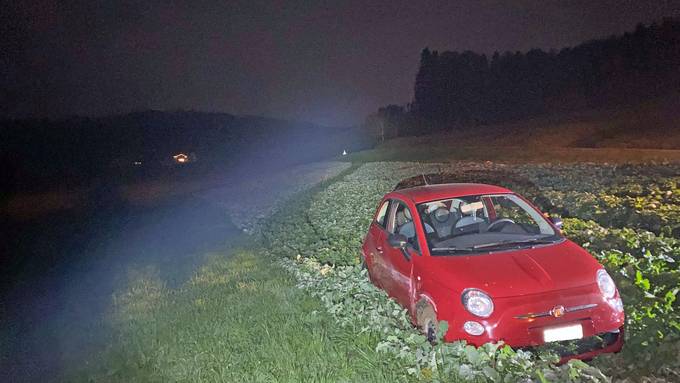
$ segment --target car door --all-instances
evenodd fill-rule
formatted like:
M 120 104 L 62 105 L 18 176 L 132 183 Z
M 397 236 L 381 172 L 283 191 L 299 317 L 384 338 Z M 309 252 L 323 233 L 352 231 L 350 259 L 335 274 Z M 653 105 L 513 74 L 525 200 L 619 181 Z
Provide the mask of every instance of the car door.
M 412 299 L 411 299 L 413 288 L 412 284 L 413 266 L 413 257 L 420 257 L 414 219 L 416 217 L 403 201 L 393 200 L 389 210 L 386 236 L 384 252 L 385 266 L 385 279 L 388 281 L 384 287 L 387 291 L 389 295 L 393 297 L 406 308 L 410 308 Z M 400 234 L 405 236 L 410 244 L 404 249 L 398 248 L 390 246 L 387 240 L 390 234 Z
M 364 256 L 371 280 L 377 285 L 382 287 L 385 276 L 384 251 L 386 244 L 386 234 L 387 216 L 390 200 L 384 200 L 380 204 L 368 231 L 364 244 Z

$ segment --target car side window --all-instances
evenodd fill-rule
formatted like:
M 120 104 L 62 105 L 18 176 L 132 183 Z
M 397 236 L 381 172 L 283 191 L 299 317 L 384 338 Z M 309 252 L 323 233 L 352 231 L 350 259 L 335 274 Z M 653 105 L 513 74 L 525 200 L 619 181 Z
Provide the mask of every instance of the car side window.
M 387 213 L 390 201 L 386 200 L 380 207 L 376 216 L 375 220 L 377 224 L 386 229 Z
M 418 251 L 418 244 L 413 217 L 409 208 L 403 202 L 395 201 L 390 210 L 390 217 L 388 231 L 391 234 L 399 234 L 404 235 L 410 244 Z

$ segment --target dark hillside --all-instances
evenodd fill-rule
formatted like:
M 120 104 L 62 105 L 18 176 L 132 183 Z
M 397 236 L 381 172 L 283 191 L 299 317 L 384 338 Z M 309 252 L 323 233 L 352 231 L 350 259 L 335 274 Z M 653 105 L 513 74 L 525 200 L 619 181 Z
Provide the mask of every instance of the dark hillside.
M 79 185 L 97 179 L 106 179 L 110 182 L 122 182 L 140 177 L 147 178 L 162 174 L 177 172 L 178 167 L 173 161 L 172 155 L 183 153 L 191 156 L 193 162 L 182 167 L 183 173 L 188 169 L 195 173 L 232 170 L 241 165 L 249 171 L 256 165 L 272 168 L 337 156 L 344 150 L 363 148 L 370 144 L 356 128 L 333 128 L 304 123 L 249 116 L 240 116 L 218 113 L 146 111 L 101 118 L 73 118 L 53 121 L 43 120 L 25 120 L 3 121 L 0 126 L 0 156 L 3 164 L 1 178 L 9 181 L 3 187 L 3 192 L 51 189 L 57 186 L 64 187 Z

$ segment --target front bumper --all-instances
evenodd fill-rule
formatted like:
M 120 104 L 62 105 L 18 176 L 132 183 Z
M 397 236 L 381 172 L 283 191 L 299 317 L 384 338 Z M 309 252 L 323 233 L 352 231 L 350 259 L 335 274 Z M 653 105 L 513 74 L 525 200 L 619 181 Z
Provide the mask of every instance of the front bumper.
M 607 353 L 614 353 L 618 352 L 622 349 L 624 342 L 624 328 L 609 332 L 601 333 L 594 336 L 571 341 L 554 342 L 545 344 L 550 350 L 560 357 L 560 363 L 565 363 L 571 359 L 589 360 L 600 354 Z M 536 347 L 525 347 L 524 350 L 529 351 L 536 351 Z
M 601 353 L 620 351 L 623 344 L 623 335 L 624 313 L 615 309 L 612 304 L 603 298 L 596 286 L 590 285 L 570 289 L 525 296 L 494 299 L 495 309 L 493 314 L 488 318 L 475 317 L 463 309 L 453 313 L 441 315 L 439 319 L 456 318 L 450 324 L 445 341 L 463 340 L 478 347 L 485 343 L 502 341 L 514 348 L 532 348 L 545 344 L 543 337 L 545 329 L 578 324 L 582 327 L 583 339 L 569 342 L 576 344 L 575 351 L 561 356 L 568 359 L 573 358 L 587 359 Z M 477 336 L 470 335 L 463 330 L 463 324 L 467 321 L 476 321 L 485 328 L 484 334 Z M 567 309 L 561 316 L 545 315 L 558 305 Z M 595 347 L 597 336 L 606 340 Z M 543 312 L 544 315 L 529 315 Z M 551 342 L 551 346 L 561 342 Z

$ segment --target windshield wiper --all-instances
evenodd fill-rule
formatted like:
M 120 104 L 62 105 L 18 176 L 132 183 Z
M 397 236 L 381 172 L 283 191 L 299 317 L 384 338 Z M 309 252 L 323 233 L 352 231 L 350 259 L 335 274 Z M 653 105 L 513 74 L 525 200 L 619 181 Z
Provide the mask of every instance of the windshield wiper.
M 475 250 L 472 248 L 468 248 L 448 247 L 441 247 L 439 248 L 432 248 L 431 251 L 446 252 L 469 252 Z
M 545 239 L 535 238 L 524 240 L 509 240 L 497 242 L 475 245 L 470 248 L 473 249 L 481 249 L 486 248 L 497 247 L 507 245 L 512 245 L 535 244 L 547 244 L 554 243 L 554 241 Z
M 507 245 L 514 245 L 537 244 L 549 244 L 553 243 L 558 240 L 553 240 L 537 238 L 531 238 L 533 239 L 521 240 L 510 240 L 476 245 L 469 247 L 436 247 L 431 249 L 431 251 L 436 252 L 473 252 L 477 250 L 481 249 L 504 246 Z

